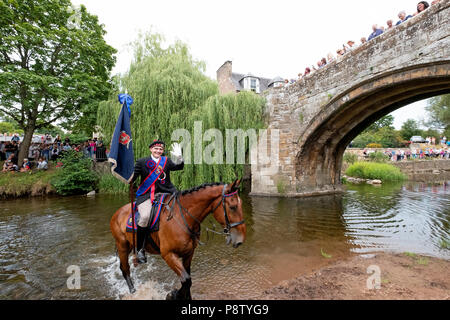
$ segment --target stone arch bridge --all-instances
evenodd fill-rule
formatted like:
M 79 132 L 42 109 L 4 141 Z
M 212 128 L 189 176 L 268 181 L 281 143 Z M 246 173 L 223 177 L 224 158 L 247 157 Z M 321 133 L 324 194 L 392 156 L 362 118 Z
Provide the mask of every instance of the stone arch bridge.
M 444 0 L 417 16 L 388 31 L 344 56 L 341 61 L 332 63 L 290 86 L 270 89 L 266 94 L 267 103 L 266 108 L 269 135 L 277 130 L 279 137 L 279 144 L 278 159 L 267 164 L 252 165 L 252 195 L 311 196 L 342 191 L 340 179 L 343 154 L 348 145 L 354 138 L 371 124 L 391 112 L 411 103 L 438 95 L 450 93 L 450 1 Z

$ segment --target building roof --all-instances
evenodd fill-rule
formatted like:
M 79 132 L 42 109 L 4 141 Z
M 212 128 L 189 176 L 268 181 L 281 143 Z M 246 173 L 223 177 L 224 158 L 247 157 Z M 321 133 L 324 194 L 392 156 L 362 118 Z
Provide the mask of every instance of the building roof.
M 270 79 L 264 78 L 256 76 L 255 76 L 251 74 L 243 75 L 245 74 L 232 73 L 232 75 L 231 79 L 237 91 L 243 91 L 244 89 L 242 80 L 245 78 L 250 77 L 256 78 L 260 80 L 260 91 L 262 92 L 268 89 L 270 84 L 274 82 Z

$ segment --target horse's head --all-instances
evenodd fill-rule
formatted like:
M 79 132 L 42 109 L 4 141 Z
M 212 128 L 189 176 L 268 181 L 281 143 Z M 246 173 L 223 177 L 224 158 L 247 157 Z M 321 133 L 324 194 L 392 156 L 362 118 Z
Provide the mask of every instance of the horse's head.
M 227 235 L 227 244 L 232 244 L 235 249 L 245 242 L 246 232 L 246 227 L 243 216 L 241 201 L 238 192 L 241 180 L 236 180 L 231 186 L 227 185 L 223 186 L 222 194 L 221 195 L 213 211 L 214 218 L 224 227 L 224 230 Z

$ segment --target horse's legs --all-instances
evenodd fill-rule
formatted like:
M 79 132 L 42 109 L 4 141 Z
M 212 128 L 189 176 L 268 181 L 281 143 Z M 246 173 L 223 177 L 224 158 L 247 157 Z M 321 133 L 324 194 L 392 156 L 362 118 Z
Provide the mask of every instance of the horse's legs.
M 166 299 L 170 300 L 177 299 L 187 300 L 190 299 L 190 288 L 192 284 L 190 274 L 186 270 L 179 256 L 174 253 L 170 252 L 170 253 L 164 255 L 163 258 L 171 269 L 178 275 L 181 281 L 182 285 L 181 289 L 173 291 L 167 295 Z
M 136 292 L 136 289 L 135 289 L 132 281 L 130 275 L 130 266 L 128 260 L 130 249 L 128 243 L 120 243 L 122 244 L 117 243 L 118 251 L 120 262 L 120 268 L 122 272 L 122 274 L 126 281 L 129 289 L 132 294 Z
M 186 283 L 181 285 L 184 286 L 185 286 L 186 294 L 186 299 L 188 300 L 192 300 L 191 293 L 190 289 L 192 284 L 191 271 L 191 263 L 193 256 L 193 254 L 192 254 L 188 257 L 183 259 L 183 265 L 186 271 L 189 275 L 189 280 L 185 282 Z

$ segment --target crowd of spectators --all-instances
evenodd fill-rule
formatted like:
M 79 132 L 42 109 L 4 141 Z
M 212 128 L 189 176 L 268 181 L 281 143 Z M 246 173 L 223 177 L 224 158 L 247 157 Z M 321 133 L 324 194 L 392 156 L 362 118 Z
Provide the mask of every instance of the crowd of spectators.
M 335 61 L 340 61 L 346 53 L 350 52 L 356 48 L 377 37 L 387 31 L 394 28 L 402 23 L 428 9 L 430 5 L 427 1 L 420 1 L 417 5 L 415 13 L 411 14 L 407 14 L 403 10 L 398 13 L 398 19 L 399 19 L 395 25 L 393 24 L 393 20 L 389 19 L 386 23 L 386 27 L 375 24 L 372 26 L 372 30 L 371 34 L 367 38 L 363 36 L 360 40 L 360 44 L 358 45 L 352 40 L 350 40 L 340 48 L 336 49 L 336 57 L 331 53 L 328 54 L 326 59 L 325 57 L 319 60 L 316 65 L 311 65 L 310 67 L 306 67 L 303 73 L 298 73 L 298 80 L 291 79 L 285 83 L 293 83 L 301 79 L 310 75 L 316 71 Z M 431 5 L 434 5 L 442 0 L 435 0 L 431 2 Z
M 447 148 L 439 147 L 435 147 L 433 148 L 426 148 L 424 149 L 416 148 L 404 150 L 393 150 L 389 149 L 385 151 L 385 153 L 391 161 L 400 161 L 418 159 L 450 159 L 450 153 Z
M 37 170 L 47 170 L 49 161 L 57 162 L 68 150 L 74 150 L 77 152 L 82 152 L 85 157 L 97 162 L 102 162 L 107 161 L 108 155 L 108 151 L 104 145 L 102 140 L 96 138 L 87 140 L 84 143 L 78 144 L 71 143 L 70 138 L 66 137 L 63 142 L 59 135 L 54 139 L 48 134 L 42 136 L 39 143 L 32 143 L 29 148 L 28 157 L 24 159 L 21 169 L 18 166 L 18 156 L 21 145 L 20 137 L 16 133 L 9 142 L 0 141 L 0 161 L 5 161 L 3 165 L 2 172 L 17 171 L 23 172 L 30 171 L 34 168 Z

